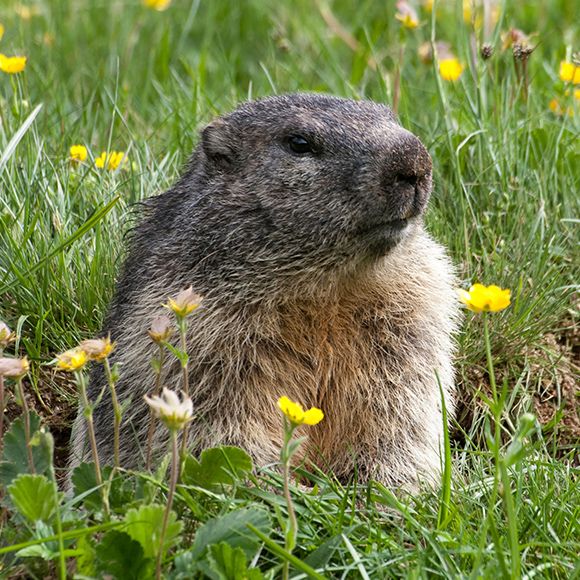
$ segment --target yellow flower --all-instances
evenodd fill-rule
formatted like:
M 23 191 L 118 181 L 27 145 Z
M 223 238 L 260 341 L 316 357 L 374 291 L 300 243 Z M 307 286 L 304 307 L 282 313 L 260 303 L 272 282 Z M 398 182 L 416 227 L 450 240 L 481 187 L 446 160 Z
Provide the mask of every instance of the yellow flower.
M 424 0 L 423 3 L 423 8 L 429 13 L 431 13 L 433 9 L 434 4 L 434 0 Z
M 0 358 L 0 376 L 17 379 L 21 378 L 29 372 L 29 364 L 27 358 L 25 357 L 21 359 L 9 358 Z M 4 412 L 1 409 L 0 412 Z
M 4 25 L 0 23 L 0 40 L 2 39 L 5 31 L 5 29 Z
M 167 9 L 171 3 L 172 0 L 143 0 L 143 5 L 149 8 L 159 11 L 163 11 Z
M 510 305 L 510 297 L 511 293 L 509 289 L 502 289 L 495 285 L 485 286 L 479 283 L 472 285 L 468 292 L 462 289 L 457 290 L 460 299 L 467 307 L 470 310 L 477 313 L 486 311 L 493 312 L 498 312 L 506 308 Z
M 87 353 L 78 347 L 57 355 L 57 368 L 64 371 L 73 372 L 82 369 L 88 361 Z
M 70 160 L 74 162 L 82 162 L 86 160 L 88 154 L 86 146 L 81 145 L 74 145 L 70 147 Z
M 95 166 L 100 169 L 105 168 L 110 171 L 114 171 L 120 166 L 124 159 L 125 155 L 123 152 L 112 151 L 110 152 L 102 152 L 100 156 L 95 159 Z
M 190 287 L 180 293 L 174 298 L 168 298 L 168 303 L 163 305 L 167 308 L 173 311 L 177 317 L 182 318 L 186 317 L 198 308 L 203 299 L 201 296 L 193 292 L 191 285 Z
M 560 62 L 559 76 L 562 81 L 567 82 L 571 82 L 574 84 L 580 84 L 580 67 L 571 62 L 565 61 Z
M 164 388 L 161 397 L 156 395 L 152 397 L 145 396 L 144 399 L 154 412 L 164 423 L 169 430 L 181 430 L 193 417 L 193 405 L 191 400 L 184 392 L 182 402 L 174 391 Z
M 14 74 L 22 72 L 26 68 L 27 57 L 21 56 L 8 57 L 0 53 L 0 71 L 10 74 Z
M 284 396 L 278 399 L 278 406 L 283 413 L 290 421 L 293 425 L 300 425 L 304 424 L 312 426 L 318 424 L 323 419 L 324 415 L 320 409 L 314 407 L 306 411 L 305 412 L 301 404 L 291 401 L 288 397 Z
M 439 71 L 441 76 L 443 80 L 450 81 L 454 81 L 458 79 L 461 75 L 463 70 L 463 66 L 458 59 L 454 58 L 446 58 L 439 61 Z
M 115 344 L 111 342 L 109 335 L 108 337 L 99 339 L 91 339 L 82 341 L 79 346 L 80 351 L 84 352 L 90 360 L 92 360 L 100 362 L 107 358 L 114 348 Z
M 417 13 L 412 6 L 410 6 L 407 2 L 401 1 L 397 3 L 397 11 L 395 18 L 401 22 L 403 27 L 411 30 L 417 28 L 419 22 Z

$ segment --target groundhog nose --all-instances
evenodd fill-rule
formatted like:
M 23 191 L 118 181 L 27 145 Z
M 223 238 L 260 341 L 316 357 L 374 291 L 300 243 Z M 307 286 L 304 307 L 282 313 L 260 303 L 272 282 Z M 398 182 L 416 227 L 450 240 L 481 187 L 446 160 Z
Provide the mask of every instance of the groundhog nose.
M 388 151 L 383 168 L 382 183 L 382 188 L 389 198 L 389 205 L 399 210 L 397 213 L 403 218 L 409 218 L 422 212 L 429 198 L 431 187 L 432 162 L 427 150 L 418 138 L 406 131 L 402 131 Z

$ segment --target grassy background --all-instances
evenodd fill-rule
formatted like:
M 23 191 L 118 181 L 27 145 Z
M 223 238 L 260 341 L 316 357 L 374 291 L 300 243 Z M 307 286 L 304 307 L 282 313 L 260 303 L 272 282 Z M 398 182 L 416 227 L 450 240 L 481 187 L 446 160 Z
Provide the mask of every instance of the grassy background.
M 45 365 L 54 354 L 97 332 L 113 288 L 134 203 L 165 189 L 175 180 L 204 123 L 247 98 L 300 90 L 320 91 L 390 103 L 401 38 L 405 43 L 399 112 L 402 124 L 422 137 L 434 159 L 435 189 L 427 221 L 432 234 L 448 247 L 466 286 L 473 282 L 496 283 L 513 290 L 513 306 L 492 319 L 492 340 L 506 394 L 503 411 L 505 441 L 513 435 L 519 414 L 529 410 L 537 413 L 545 426 L 533 437 L 531 457 L 513 473 L 524 572 L 531 574 L 566 577 L 578 572 L 578 462 L 577 317 L 579 168 L 578 107 L 558 77 L 558 63 L 578 49 L 577 8 L 572 0 L 506 2 L 493 37 L 494 55 L 488 62 L 470 59 L 471 26 L 464 23 L 461 2 L 442 2 L 435 18 L 420 8 L 421 27 L 402 36 L 393 2 L 335 0 L 331 2 L 246 0 L 242 2 L 177 0 L 162 14 L 145 8 L 138 1 L 4 0 L 0 8 L 0 21 L 6 28 L 0 52 L 29 56 L 24 74 L 0 77 L 0 319 L 23 330 L 19 348 L 34 361 L 33 385 L 39 401 L 68 404 L 70 392 L 56 381 Z M 511 523 L 502 517 L 501 505 L 487 507 L 485 482 L 494 466 L 481 444 L 487 411 L 478 394 L 488 388 L 480 319 L 468 315 L 461 339 L 459 371 L 466 403 L 461 411 L 460 448 L 455 453 L 455 507 L 449 530 L 437 530 L 437 497 L 427 494 L 406 512 L 385 516 L 370 508 L 361 514 L 344 516 L 355 504 L 347 491 L 330 487 L 301 539 L 305 552 L 348 529 L 353 549 L 370 575 L 495 575 L 502 573 L 502 530 Z M 467 68 L 457 83 L 439 82 L 433 65 L 421 63 L 417 48 L 432 36 L 447 41 Z M 93 159 L 105 150 L 127 151 L 128 165 L 117 173 L 95 170 L 91 161 L 73 168 L 67 159 L 70 145 L 86 144 Z M 518 77 L 511 49 L 503 50 L 501 36 L 513 26 L 532 34 L 527 84 Z M 363 575 L 350 548 L 342 542 L 334 563 L 338 575 L 355 569 Z M 320 14 L 326 5 L 357 45 L 350 48 Z M 553 114 L 548 105 L 553 97 L 575 108 L 576 116 Z M 481 533 L 480 525 L 489 507 L 497 512 L 497 529 Z M 305 506 L 313 501 L 301 494 Z

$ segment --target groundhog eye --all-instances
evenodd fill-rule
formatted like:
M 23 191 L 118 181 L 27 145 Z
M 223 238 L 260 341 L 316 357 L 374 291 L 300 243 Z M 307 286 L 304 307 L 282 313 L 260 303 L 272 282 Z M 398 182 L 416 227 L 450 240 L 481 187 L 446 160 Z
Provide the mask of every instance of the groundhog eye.
M 313 145 L 304 137 L 300 135 L 292 135 L 288 137 L 288 145 L 291 151 L 298 154 L 302 154 L 314 152 Z

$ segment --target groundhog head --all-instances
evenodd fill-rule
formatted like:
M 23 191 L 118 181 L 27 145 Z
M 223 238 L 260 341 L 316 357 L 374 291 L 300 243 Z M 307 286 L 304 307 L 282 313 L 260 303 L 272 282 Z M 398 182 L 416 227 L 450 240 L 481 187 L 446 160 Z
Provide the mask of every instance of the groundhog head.
M 432 166 L 429 154 L 418 138 L 401 127 L 389 107 L 368 101 L 356 101 L 315 94 L 293 94 L 245 103 L 233 112 L 212 122 L 202 131 L 201 142 L 195 157 L 195 164 L 203 173 L 203 200 L 192 198 L 191 210 L 184 210 L 189 220 L 196 215 L 194 231 L 205 230 L 198 237 L 213 242 L 204 252 L 210 273 L 223 269 L 226 262 L 234 262 L 246 272 L 255 272 L 257 276 L 327 272 L 345 265 L 380 259 L 418 226 L 430 195 Z

